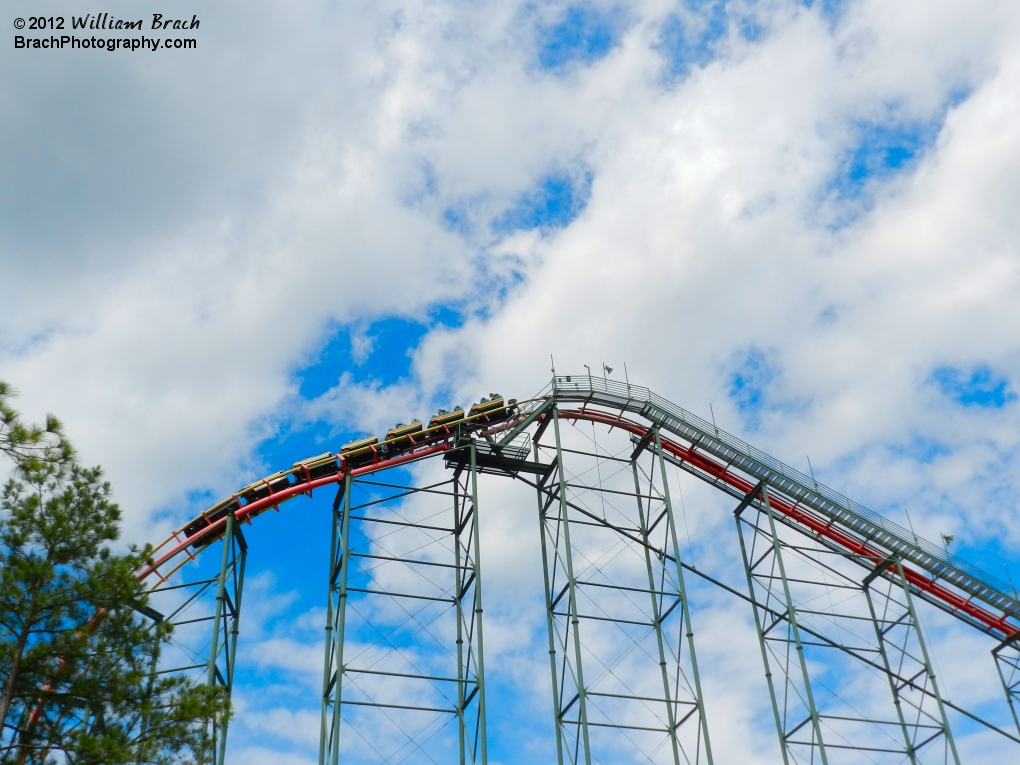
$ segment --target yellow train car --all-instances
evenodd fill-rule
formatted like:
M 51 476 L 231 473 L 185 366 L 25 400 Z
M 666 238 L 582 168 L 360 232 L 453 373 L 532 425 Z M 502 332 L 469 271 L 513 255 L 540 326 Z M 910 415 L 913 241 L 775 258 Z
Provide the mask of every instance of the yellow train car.
M 428 427 L 432 428 L 444 425 L 449 425 L 461 420 L 465 417 L 465 413 L 462 407 L 457 406 L 451 411 L 440 408 L 437 413 L 430 419 Z

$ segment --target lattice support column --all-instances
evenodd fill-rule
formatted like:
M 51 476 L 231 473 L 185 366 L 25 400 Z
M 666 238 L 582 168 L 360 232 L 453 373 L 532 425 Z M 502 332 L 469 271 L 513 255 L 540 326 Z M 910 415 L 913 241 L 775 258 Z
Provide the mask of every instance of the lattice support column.
M 549 636 L 558 763 L 591 765 L 592 758 L 587 716 L 587 693 L 584 682 L 577 602 L 577 583 L 573 570 L 573 553 L 570 536 L 562 446 L 556 407 L 550 413 L 555 439 L 555 466 L 539 484 L 538 497 L 545 584 L 546 607 Z M 537 437 L 535 447 L 537 460 L 539 446 Z M 565 598 L 566 612 L 562 610 Z
M 149 592 L 149 606 L 140 610 L 151 618 L 172 625 L 174 640 L 159 647 L 158 662 L 154 659 L 151 677 L 168 674 L 181 675 L 197 683 L 205 683 L 220 690 L 228 702 L 232 694 L 237 651 L 245 568 L 248 548 L 239 523 L 233 514 L 228 514 L 221 539 L 222 551 L 215 575 L 205 573 L 196 579 L 191 579 L 192 568 L 184 568 L 181 573 L 162 581 Z M 228 718 L 217 718 L 206 722 L 209 747 L 198 755 L 199 765 L 221 765 L 225 762 Z M 204 550 L 217 544 L 214 539 Z
M 333 507 L 330 578 L 320 737 L 320 765 L 335 765 L 344 761 L 396 763 L 410 758 L 481 765 L 487 761 L 477 470 L 471 443 L 458 447 L 470 452 L 451 478 L 426 486 L 389 483 L 384 474 L 355 479 L 348 475 Z
M 457 626 L 457 707 L 459 750 L 460 763 L 487 763 L 486 715 L 484 673 L 483 617 L 480 562 L 480 544 L 477 475 L 477 452 L 473 443 L 468 448 L 470 455 L 467 470 L 457 469 L 454 478 L 454 535 L 456 588 L 454 596 Z
M 541 535 L 558 764 L 640 761 L 658 765 L 713 762 L 675 525 L 666 471 L 656 434 L 651 433 L 634 448 L 624 441 L 625 457 L 617 453 L 619 438 L 611 450 L 598 444 L 594 428 L 590 435 L 577 425 L 562 425 L 555 409 L 550 409 L 534 440 L 535 459 L 550 466 L 536 484 Z M 551 430 L 552 445 L 542 445 L 541 436 Z
M 828 758 L 797 619 L 796 607 L 792 597 L 766 487 L 760 483 L 735 510 L 736 524 L 752 608 L 784 763 L 821 761 L 822 765 L 827 765 Z M 757 521 L 751 524 L 742 517 L 743 511 L 760 496 L 767 525 L 764 530 Z M 782 683 L 777 692 L 772 670 L 773 664 L 779 669 Z M 751 545 L 747 544 L 743 530 L 745 524 L 752 530 Z M 807 731 L 807 740 L 795 738 Z M 759 602 L 763 602 L 767 609 L 759 609 Z
M 153 609 L 146 607 L 142 613 L 152 619 L 154 626 L 151 649 L 152 653 L 146 690 L 146 698 L 151 700 L 157 674 L 161 639 L 159 625 L 164 619 L 163 615 Z M 144 742 L 145 737 L 150 721 L 147 715 L 143 715 L 140 721 L 139 737 L 140 741 Z M 136 765 L 141 765 L 146 762 L 146 748 L 145 743 L 139 743 L 137 753 Z
M 689 607 L 681 562 L 680 549 L 659 430 L 652 429 L 637 445 L 631 459 L 640 528 L 646 566 L 654 627 L 663 683 L 663 691 L 674 763 L 701 762 L 702 758 L 711 765 L 713 758 Z M 648 446 L 652 447 L 650 464 L 640 466 L 639 461 Z M 694 735 L 681 735 L 682 725 Z
M 232 694 L 244 576 L 247 553 L 247 545 L 236 519 L 232 513 L 227 516 L 220 570 L 217 579 L 217 594 L 206 680 L 210 686 L 222 688 L 224 696 L 229 700 Z M 212 748 L 203 758 L 203 762 L 212 765 L 222 765 L 225 761 L 228 723 L 229 717 L 209 721 L 207 731 L 211 734 Z
M 193 568 L 161 580 L 148 593 L 148 604 L 134 603 L 133 609 L 153 621 L 151 653 L 146 693 L 150 698 L 159 675 L 180 675 L 196 685 L 208 684 L 219 691 L 228 704 L 232 695 L 247 550 L 247 544 L 235 515 L 229 514 L 226 518 L 219 569 L 211 576 L 205 572 L 196 579 L 191 579 Z M 193 754 L 198 765 L 222 765 L 225 761 L 229 715 L 218 716 L 204 721 L 205 748 Z M 151 720 L 143 715 L 136 720 L 137 728 L 130 732 L 138 737 L 133 762 L 150 762 L 152 744 L 144 744 Z M 90 706 L 80 710 L 77 724 L 90 729 L 103 724 L 103 715 Z M 24 751 L 16 757 L 17 762 L 52 762 L 51 750 L 41 747 L 29 753 Z M 174 628 L 174 641 L 163 643 L 165 625 Z M 211 549 L 219 540 L 213 538 L 199 549 Z M 64 716 L 55 721 L 56 726 L 65 725 L 69 718 Z M 29 722 L 31 710 L 25 710 L 24 721 Z M 194 562 L 197 556 L 193 553 L 188 557 Z
M 213 622 L 206 681 L 211 685 L 222 688 L 224 697 L 229 701 L 234 691 L 234 669 L 238 653 L 238 636 L 241 618 L 241 601 L 245 580 L 245 564 L 248 558 L 248 546 L 234 512 L 226 515 L 226 529 L 223 535 L 223 552 L 216 584 L 216 611 Z M 212 765 L 222 765 L 226 760 L 226 728 L 229 717 L 210 721 L 213 749 L 206 761 Z
M 959 757 L 907 581 L 901 563 L 891 557 L 869 574 L 863 583 L 882 661 L 887 673 L 890 689 L 904 739 L 906 753 L 911 763 L 932 761 L 925 756 L 959 765 Z M 945 740 L 940 752 L 937 743 L 939 738 Z
M 958 756 L 910 588 L 899 563 L 892 558 L 878 566 L 829 543 L 826 538 L 806 533 L 803 525 L 773 513 L 768 488 L 761 483 L 745 497 L 736 510 L 737 527 L 761 650 L 784 762 L 855 763 L 861 752 L 867 752 L 871 762 L 958 765 Z M 873 569 L 861 580 L 859 566 L 868 565 Z
M 331 511 L 331 537 L 326 624 L 326 632 L 320 732 L 319 765 L 335 765 L 339 762 L 340 744 L 340 709 L 344 667 L 343 658 L 347 597 L 347 575 L 350 568 L 350 514 L 352 476 L 348 473 L 338 492 Z
M 1000 643 L 992 652 L 1013 720 L 1020 734 L 1020 632 Z

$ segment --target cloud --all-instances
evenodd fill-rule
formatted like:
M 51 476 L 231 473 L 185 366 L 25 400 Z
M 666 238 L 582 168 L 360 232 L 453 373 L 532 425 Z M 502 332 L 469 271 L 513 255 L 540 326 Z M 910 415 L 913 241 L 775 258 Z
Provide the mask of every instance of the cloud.
M 127 513 L 129 540 L 152 539 L 208 501 L 300 457 L 452 404 L 466 405 L 492 389 L 522 399 L 546 384 L 552 355 L 560 372 L 608 365 L 697 413 L 714 410 L 718 423 L 796 465 L 809 453 L 818 478 L 899 519 L 907 507 L 920 534 L 954 533 L 974 551 L 996 538 L 1012 552 L 1020 543 L 1015 478 L 1020 461 L 1020 410 L 1012 402 L 1020 372 L 1019 134 L 1020 18 L 1016 5 L 868 0 L 811 7 L 792 2 L 566 4 L 370 2 L 292 6 L 267 0 L 254 5 L 226 2 L 204 11 L 199 50 L 191 57 L 53 55 L 31 58 L 3 49 L 3 145 L 17 147 L 0 160 L 1 375 L 19 386 L 27 414 L 59 413 L 86 461 L 105 464 Z M 535 519 L 511 491 L 490 502 L 485 559 L 492 569 L 492 666 L 524 666 L 505 697 L 539 709 L 548 670 L 528 658 L 545 637 L 536 587 Z M 246 656 L 266 678 L 297 677 L 312 691 L 321 680 L 321 646 L 272 631 L 292 592 L 310 593 L 304 550 L 280 568 Z M 684 485 L 692 553 L 709 563 L 725 557 L 711 545 L 723 505 L 705 489 Z M 731 669 L 707 683 L 738 721 L 759 720 L 737 697 Z M 252 712 L 285 721 L 303 710 L 286 699 Z M 726 609 L 713 605 L 702 617 L 711 635 L 725 637 Z M 274 757 L 260 742 L 237 755 L 254 762 Z M 124 17 L 135 5 L 112 1 L 108 11 Z
M 259 747 L 242 747 L 237 749 L 230 748 L 231 755 L 239 761 L 256 765 L 310 765 L 316 761 L 314 757 L 285 753 L 278 750 Z
M 294 710 L 278 707 L 265 711 L 257 711 L 245 709 L 239 717 L 239 723 L 248 729 L 261 735 L 267 735 L 300 744 L 310 749 L 317 748 L 320 728 L 320 710 Z
M 271 638 L 249 647 L 247 655 L 262 667 L 283 669 L 306 677 L 310 683 L 321 679 L 323 656 L 322 646 L 317 643 L 311 645 L 302 643 L 290 638 Z
M 511 241 L 529 267 L 522 287 L 496 316 L 424 338 L 416 362 L 424 380 L 451 379 L 473 367 L 479 380 L 505 380 L 519 392 L 537 389 L 553 352 L 559 370 L 580 369 L 580 363 L 627 362 L 630 376 L 701 412 L 712 402 L 721 426 L 736 429 L 742 422 L 734 399 L 727 400 L 732 357 L 748 347 L 768 347 L 781 358 L 786 399 L 811 404 L 793 407 L 757 438 L 793 459 L 806 448 L 823 465 L 868 445 L 914 435 L 971 449 L 990 436 L 1012 461 L 1016 441 L 988 419 L 939 421 L 924 382 L 932 369 L 959 352 L 995 369 L 998 382 L 1014 375 L 1018 343 L 1013 335 L 1016 276 L 1015 225 L 1007 201 L 1017 195 L 1011 160 L 1019 146 L 1002 131 L 1014 106 L 1006 94 L 1015 76 L 1016 21 L 992 13 L 1003 25 L 993 31 L 989 18 L 962 20 L 951 11 L 916 26 L 889 22 L 869 4 L 854 6 L 832 30 L 814 13 L 774 14 L 772 33 L 723 60 L 713 61 L 664 95 L 619 107 L 589 161 L 593 182 L 585 214 L 555 236 Z M 817 211 L 832 176 L 851 171 L 872 190 L 875 207 L 846 230 L 832 232 Z M 951 44 L 925 64 L 893 43 L 916 51 L 922 40 L 942 40 L 957 34 L 970 41 L 984 35 L 986 48 Z M 896 102 L 903 129 L 866 127 Z M 914 19 L 915 6 L 904 6 L 900 20 Z M 970 84 L 969 96 L 958 101 L 962 82 Z
M 730 365 L 731 369 L 727 396 L 735 406 L 742 419 L 744 428 L 752 432 L 761 428 L 763 414 L 781 412 L 787 415 L 797 408 L 795 403 L 778 401 L 776 394 L 782 371 L 773 355 L 753 346 L 751 348 L 735 353 Z

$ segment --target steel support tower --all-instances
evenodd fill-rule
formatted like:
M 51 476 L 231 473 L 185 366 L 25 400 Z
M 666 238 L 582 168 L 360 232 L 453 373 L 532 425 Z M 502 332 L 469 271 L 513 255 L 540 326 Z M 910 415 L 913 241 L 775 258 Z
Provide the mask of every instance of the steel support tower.
M 772 707 L 784 763 L 819 762 L 824 763 L 857 762 L 865 750 L 872 762 L 960 763 L 911 594 L 899 561 L 892 557 L 861 578 L 859 567 L 847 565 L 847 555 L 801 533 L 789 533 L 772 510 L 767 486 L 762 482 L 736 507 L 735 516 L 743 563 Z M 876 685 L 888 684 L 888 703 L 874 703 L 883 693 Z
M 488 761 L 481 548 L 485 519 L 479 499 L 479 474 L 499 475 L 531 487 L 538 511 L 520 507 L 520 524 L 533 524 L 541 554 L 552 720 L 557 765 L 637 762 L 667 765 L 716 762 L 729 743 L 718 733 L 728 711 L 714 706 L 704 655 L 704 612 L 718 597 L 739 605 L 743 616 L 733 635 L 747 635 L 743 649 L 761 658 L 757 730 L 774 729 L 773 762 L 836 765 L 862 762 L 961 765 L 978 740 L 1020 755 L 1020 602 L 1013 588 L 643 388 L 586 375 L 560 376 L 528 402 L 509 403 L 495 415 L 471 413 L 456 425 L 427 428 L 414 438 L 306 460 L 246 488 L 198 517 L 164 544 L 141 576 L 156 580 L 152 604 L 178 627 L 178 662 L 164 657 L 157 672 L 187 672 L 230 693 L 233 683 L 246 547 L 239 525 L 300 494 L 332 486 L 320 736 L 319 765 Z M 975 706 L 947 695 L 934 653 L 929 621 L 945 617 L 985 641 L 1002 688 Z M 681 492 L 692 477 L 732 498 L 732 523 L 720 524 L 716 542 L 733 552 L 711 565 L 696 566 Z M 183 577 L 198 552 L 219 549 L 219 570 L 208 577 Z M 224 763 L 226 724 L 209 728 L 215 743 L 204 762 Z
M 475 448 L 468 444 L 466 465 L 456 467 L 448 480 L 421 487 L 347 475 L 333 504 L 319 765 L 338 765 L 343 751 L 371 752 L 387 761 L 404 759 L 417 751 L 427 758 L 449 756 L 449 728 L 454 727 L 459 763 L 486 763 L 484 660 Z M 408 515 L 401 502 L 411 497 L 424 498 L 425 514 Z M 396 735 L 399 745 L 384 749 L 380 730 Z
M 224 531 L 218 543 L 210 546 L 218 549 L 219 568 L 211 575 L 192 578 L 190 569 L 181 569 L 181 575 L 161 576 L 150 592 L 151 607 L 145 610 L 154 619 L 173 625 L 173 641 L 160 651 L 161 665 L 153 667 L 153 675 L 182 674 L 217 689 L 227 697 L 231 698 L 236 663 L 245 569 L 248 546 L 234 513 L 228 513 L 224 519 Z M 208 720 L 205 728 L 210 747 L 202 754 L 203 764 L 222 765 L 226 760 L 226 746 L 229 718 Z M 185 550 L 185 560 L 194 560 L 195 550 Z M 144 762 L 143 753 L 139 753 L 139 760 Z
M 650 762 L 713 762 L 694 642 L 669 487 L 656 432 L 642 440 L 628 455 L 611 454 L 580 429 L 566 446 L 555 407 L 544 434 L 551 444 L 534 439 L 535 460 L 550 467 L 536 484 L 541 534 L 558 763 L 607 762 L 630 750 Z

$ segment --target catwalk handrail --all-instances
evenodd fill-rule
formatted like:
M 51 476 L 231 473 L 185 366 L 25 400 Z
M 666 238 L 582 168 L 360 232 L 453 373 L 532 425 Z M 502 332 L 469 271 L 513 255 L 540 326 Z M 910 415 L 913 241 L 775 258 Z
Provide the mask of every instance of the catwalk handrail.
M 1020 603 L 1013 589 L 993 576 L 813 479 L 710 423 L 655 394 L 647 388 L 591 375 L 558 375 L 553 378 L 550 394 L 556 401 L 592 403 L 637 413 L 664 429 L 694 444 L 700 449 L 783 492 L 798 502 L 913 563 L 937 578 L 948 582 L 970 595 L 1012 616 L 1020 616 Z

